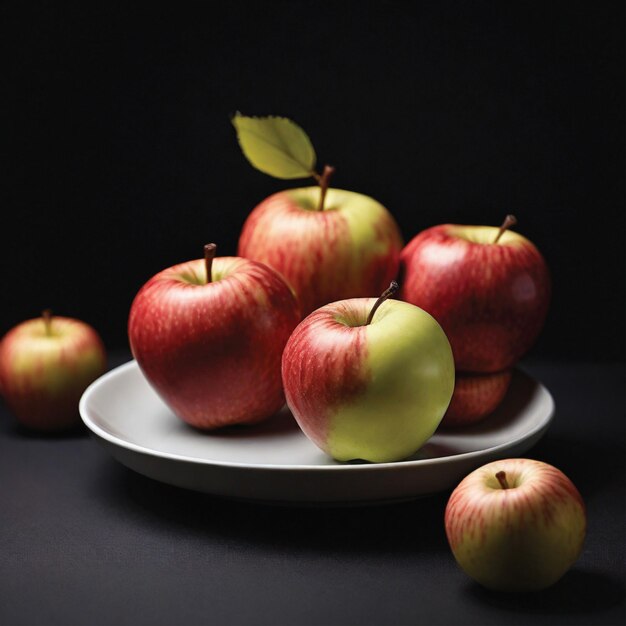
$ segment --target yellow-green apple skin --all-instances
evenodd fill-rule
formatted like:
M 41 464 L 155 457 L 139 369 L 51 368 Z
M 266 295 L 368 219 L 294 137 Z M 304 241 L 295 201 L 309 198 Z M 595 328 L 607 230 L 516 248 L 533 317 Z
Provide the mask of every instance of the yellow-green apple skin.
M 442 329 L 432 316 L 414 305 L 394 300 L 387 300 L 378 308 L 369 326 L 366 320 L 377 299 L 358 298 L 331 303 L 313 312 L 297 326 L 286 345 L 282 361 L 282 372 L 287 404 L 304 433 L 321 449 L 338 461 L 360 459 L 372 462 L 391 462 L 406 458 L 417 451 L 434 433 L 448 406 L 454 389 L 454 364 L 450 345 Z
M 586 532 L 586 513 L 582 497 L 572 482 L 560 470 L 543 462 L 527 459 L 507 459 L 482 466 L 464 478 L 451 495 L 445 511 L 445 526 L 449 544 L 458 563 L 467 574 L 485 587 L 494 590 L 513 592 L 535 591 L 549 587 L 562 577 L 580 556 Z M 503 471 L 509 488 L 504 488 L 496 476 Z
M 497 227 L 444 224 L 426 229 L 415 236 L 404 248 L 401 255 L 401 299 L 421 307 L 433 315 L 442 326 L 452 345 L 457 370 L 475 373 L 495 373 L 512 367 L 531 347 L 542 329 L 549 307 L 551 284 L 548 268 L 543 257 L 535 245 L 521 234 L 508 230 L 494 243 L 499 233 Z
M 327 192 L 323 210 L 319 211 L 320 187 L 308 187 L 279 192 L 267 198 L 252 211 L 243 226 L 238 245 L 238 255 L 266 264 L 281 274 L 291 286 L 299 300 L 303 317 L 325 304 L 344 299 L 368 296 L 382 292 L 397 275 L 403 242 L 399 228 L 389 211 L 377 201 L 365 195 L 349 191 L 331 188 Z
M 47 323 L 42 317 L 24 321 L 9 331 L 0 342 L 0 390 L 9 408 L 21 424 L 34 430 L 45 431 L 63 430 L 79 424 L 78 402 L 85 388 L 106 370 L 106 352 L 100 337 L 92 327 L 84 322 L 69 317 L 53 316 Z

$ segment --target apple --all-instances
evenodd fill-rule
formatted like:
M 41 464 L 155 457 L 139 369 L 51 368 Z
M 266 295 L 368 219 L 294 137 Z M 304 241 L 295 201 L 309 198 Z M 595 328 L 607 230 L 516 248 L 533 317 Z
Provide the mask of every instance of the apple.
M 303 316 L 330 302 L 381 293 L 397 273 L 403 241 L 394 217 L 379 202 L 363 194 L 331 188 L 324 192 L 325 202 L 320 205 L 321 189 L 313 186 L 282 191 L 274 194 L 259 204 L 250 214 L 244 224 L 237 247 L 239 255 L 268 265 L 280 273 L 295 291 L 300 303 Z
M 281 355 L 288 338 L 300 319 L 298 305 L 289 287 L 275 271 L 257 262 L 236 257 L 221 257 L 214 260 L 215 244 L 206 244 L 204 258 L 181 263 L 157 273 L 140 289 L 131 306 L 128 325 L 129 340 L 132 352 L 146 378 L 163 400 L 180 419 L 200 429 L 211 429 L 233 424 L 258 422 L 278 411 L 284 404 L 281 376 Z
M 548 309 L 550 296 L 550 277 L 545 261 L 536 247 L 525 237 L 507 229 L 516 220 L 508 215 L 501 229 L 488 226 L 439 225 L 422 231 L 407 244 L 401 254 L 401 272 L 403 282 L 400 298 L 421 307 L 433 315 L 442 326 L 452 345 L 457 370 L 478 373 L 492 373 L 510 368 L 529 350 L 543 326 Z
M 451 549 L 458 563 L 465 572 L 483 586 L 493 590 L 519 592 L 544 589 L 556 582 L 574 564 L 581 552 L 586 530 L 586 515 L 584 503 L 574 484 L 559 470 L 544 462 L 519 458 L 492 462 L 482 466 L 465 477 L 451 494 L 445 512 L 445 529 Z
M 0 342 L 0 390 L 9 408 L 21 424 L 34 430 L 45 431 L 59 431 L 81 424 L 77 405 L 85 388 L 106 370 L 106 353 L 101 338 L 91 326 L 79 320 L 67 317 L 54 316 L 47 310 L 40 317 L 22 322 L 10 330 Z
M 320 185 L 286 190 L 273 194 L 255 207 L 244 223 L 238 246 L 239 255 L 268 265 L 280 273 L 292 288 L 299 300 L 303 317 L 325 304 L 344 299 L 363 297 L 381 293 L 397 274 L 403 241 L 397 224 L 385 207 L 369 196 L 349 191 L 329 188 L 330 179 L 336 168 L 326 164 L 320 174 L 316 170 L 317 157 L 310 139 L 303 129 L 290 119 L 278 116 L 250 117 L 237 113 L 232 119 L 243 154 L 254 168 L 279 179 L 313 178 Z
M 512 374 L 511 370 L 490 374 L 470 374 L 456 371 L 455 389 L 449 406 L 440 425 L 441 428 L 468 426 L 484 420 L 488 416 L 500 405 L 510 385 Z
M 297 326 L 286 345 L 282 361 L 282 373 L 287 404 L 305 435 L 327 454 L 339 461 L 359 459 L 374 462 L 389 462 L 404 459 L 418 450 L 436 430 L 449 404 L 454 385 L 454 364 L 450 345 L 440 325 L 428 313 L 408 303 L 386 299 L 399 287 L 393 283 L 380 298 L 356 298 L 331 303 L 313 312 Z

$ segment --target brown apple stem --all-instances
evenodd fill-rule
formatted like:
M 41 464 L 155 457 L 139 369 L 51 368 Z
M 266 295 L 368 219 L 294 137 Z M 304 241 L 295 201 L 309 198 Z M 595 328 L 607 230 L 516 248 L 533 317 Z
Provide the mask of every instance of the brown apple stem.
M 206 280 L 207 284 L 212 282 L 212 263 L 215 256 L 217 247 L 215 243 L 209 243 L 204 246 L 204 253 L 206 273 Z
M 366 321 L 366 325 L 370 324 L 373 318 L 376 311 L 383 302 L 399 290 L 399 286 L 396 281 L 392 281 L 389 286 L 381 295 L 377 300 L 371 310 Z
M 42 312 L 42 316 L 44 324 L 46 336 L 51 336 L 52 332 L 52 312 L 50 309 L 46 309 Z
M 325 200 L 330 181 L 330 179 L 335 171 L 335 169 L 333 166 L 325 165 L 322 175 L 316 175 L 315 177 L 318 182 L 320 186 L 320 200 L 317 211 L 324 211 Z
M 501 485 L 502 489 L 509 489 L 510 487 L 507 480 L 505 471 L 500 471 L 496 473 L 496 477 L 500 484 Z
M 499 240 L 506 230 L 517 223 L 517 219 L 514 215 L 508 214 L 505 218 L 501 226 L 493 243 L 497 244 Z

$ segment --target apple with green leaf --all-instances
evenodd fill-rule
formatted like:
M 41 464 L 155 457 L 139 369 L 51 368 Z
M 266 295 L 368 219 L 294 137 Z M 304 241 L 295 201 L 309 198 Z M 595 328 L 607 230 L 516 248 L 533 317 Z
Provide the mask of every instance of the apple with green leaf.
M 297 326 L 286 345 L 282 360 L 282 374 L 287 404 L 305 435 L 327 454 L 339 461 L 358 459 L 374 462 L 388 462 L 402 460 L 417 451 L 433 434 L 447 409 L 454 387 L 454 364 L 450 345 L 442 329 L 432 316 L 416 306 L 388 298 L 399 288 L 394 281 L 378 300 L 371 298 L 346 299 L 326 305 L 313 312 Z
M 284 346 L 300 318 L 298 305 L 290 289 L 278 273 L 263 264 L 237 257 L 215 257 L 216 244 L 206 244 L 204 257 L 170 267 L 153 276 L 139 291 L 132 304 L 128 324 L 128 333 L 132 352 L 146 378 L 164 401 L 180 419 L 195 427 L 207 430 L 229 425 L 256 423 L 269 417 L 285 404 L 281 376 L 281 359 Z
M 415 236 L 402 251 L 401 261 L 402 285 L 400 298 L 423 308 L 434 316 L 442 326 L 452 345 L 457 370 L 478 373 L 491 373 L 505 370 L 513 366 L 532 346 L 543 326 L 549 306 L 550 292 L 550 276 L 545 260 L 535 245 L 522 235 L 510 230 L 516 219 L 508 215 L 501 227 L 444 224 L 427 229 Z
M 291 120 L 280 117 L 255 118 L 236 114 L 232 120 L 243 152 L 252 165 L 263 172 L 280 179 L 314 178 L 319 185 L 281 191 L 267 198 L 252 211 L 244 223 L 238 246 L 239 255 L 268 265 L 280 273 L 290 285 L 299 299 L 303 316 L 330 302 L 380 293 L 397 274 L 403 242 L 398 226 L 387 209 L 371 197 L 358 193 L 328 187 L 335 168 L 326 165 L 321 174 L 315 171 L 316 153 L 306 133 Z
M 581 495 L 572 482 L 564 473 L 549 464 L 534 460 L 519 458 L 491 462 L 477 469 L 464 478 L 452 493 L 445 509 L 445 528 L 450 547 L 459 565 L 472 578 L 485 587 L 494 590 L 513 592 L 535 591 L 549 587 L 562 577 L 580 556 L 586 532 L 586 511 Z
M 0 342 L 0 391 L 9 408 L 23 426 L 40 431 L 59 431 L 81 424 L 78 409 L 79 400 L 86 387 L 106 371 L 106 352 L 100 336 L 88 323 L 72 318 L 54 315 L 47 309 L 40 317 L 22 322 L 9 331 Z

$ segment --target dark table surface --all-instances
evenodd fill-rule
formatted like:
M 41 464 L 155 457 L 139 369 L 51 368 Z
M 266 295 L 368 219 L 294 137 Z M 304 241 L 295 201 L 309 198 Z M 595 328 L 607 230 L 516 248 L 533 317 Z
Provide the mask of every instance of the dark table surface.
M 588 507 L 588 533 L 583 553 L 574 568 L 551 589 L 528 596 L 490 593 L 468 579 L 457 567 L 447 545 L 442 518 L 448 494 L 444 493 L 406 503 L 366 508 L 283 508 L 229 501 L 164 485 L 130 471 L 113 460 L 84 429 L 55 438 L 33 435 L 18 427 L 4 405 L 0 406 L 0 624 L 383 624 L 623 624 L 625 620 L 625 425 L 623 364 L 567 363 L 524 361 L 521 367 L 547 385 L 556 401 L 556 417 L 546 436 L 526 456 L 549 462 L 564 471 L 580 489 Z M 128 353 L 113 354 L 112 365 L 126 361 Z

